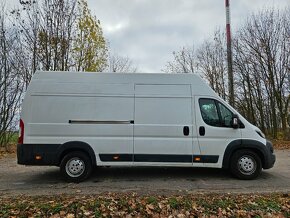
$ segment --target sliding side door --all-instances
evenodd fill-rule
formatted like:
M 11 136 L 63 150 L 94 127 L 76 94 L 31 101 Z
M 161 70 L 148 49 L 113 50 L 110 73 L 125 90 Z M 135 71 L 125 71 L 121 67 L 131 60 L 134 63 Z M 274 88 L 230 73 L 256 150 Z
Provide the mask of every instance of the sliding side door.
M 193 142 L 193 136 L 196 132 L 195 126 L 193 125 L 191 89 L 190 85 L 141 85 L 135 84 L 135 99 L 134 130 L 134 155 L 133 160 L 135 165 L 148 165 L 148 163 L 154 165 L 192 165 L 192 156 L 194 153 L 199 154 L 198 142 Z

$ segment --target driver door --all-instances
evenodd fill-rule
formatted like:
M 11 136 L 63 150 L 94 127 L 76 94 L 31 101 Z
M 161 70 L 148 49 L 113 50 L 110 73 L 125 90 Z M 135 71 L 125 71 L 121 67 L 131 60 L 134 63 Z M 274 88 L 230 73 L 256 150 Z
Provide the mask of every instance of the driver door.
M 201 155 L 207 156 L 207 160 L 204 164 L 209 167 L 222 167 L 222 161 L 225 149 L 230 142 L 237 139 L 241 139 L 241 133 L 240 129 L 234 129 L 231 124 L 233 113 L 221 102 L 217 99 L 206 96 L 195 96 L 196 114 L 196 120 L 198 140 L 201 152 Z

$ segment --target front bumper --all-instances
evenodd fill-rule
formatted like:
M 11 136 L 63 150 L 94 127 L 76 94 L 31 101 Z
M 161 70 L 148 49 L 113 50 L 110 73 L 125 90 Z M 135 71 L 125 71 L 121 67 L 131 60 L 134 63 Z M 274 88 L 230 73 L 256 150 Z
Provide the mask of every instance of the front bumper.
M 266 151 L 264 164 L 263 168 L 266 169 L 272 168 L 274 165 L 276 160 L 276 156 L 275 156 L 273 148 L 273 144 L 268 140 L 267 139 L 266 146 Z

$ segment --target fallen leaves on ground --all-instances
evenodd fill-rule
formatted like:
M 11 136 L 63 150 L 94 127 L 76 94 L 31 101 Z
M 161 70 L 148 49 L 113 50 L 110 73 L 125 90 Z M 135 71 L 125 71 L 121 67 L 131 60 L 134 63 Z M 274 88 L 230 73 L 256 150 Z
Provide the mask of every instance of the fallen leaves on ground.
M 7 146 L 8 150 L 6 148 L 2 147 L 0 147 L 0 158 L 10 156 L 15 156 L 17 151 L 16 145 L 14 144 L 10 144 L 12 145 Z
M 290 193 L 270 194 L 202 194 L 179 196 L 139 196 L 135 193 L 126 194 L 110 193 L 94 196 L 78 195 L 71 196 L 67 195 L 28 197 L 30 196 L 8 197 L 0 197 L 0 217 L 48 217 L 55 218 L 64 217 L 68 218 L 83 217 L 176 217 L 180 218 L 185 217 L 290 217 Z
M 286 149 L 290 149 L 290 141 L 276 140 L 272 140 L 272 142 L 275 150 L 276 149 L 281 150 Z

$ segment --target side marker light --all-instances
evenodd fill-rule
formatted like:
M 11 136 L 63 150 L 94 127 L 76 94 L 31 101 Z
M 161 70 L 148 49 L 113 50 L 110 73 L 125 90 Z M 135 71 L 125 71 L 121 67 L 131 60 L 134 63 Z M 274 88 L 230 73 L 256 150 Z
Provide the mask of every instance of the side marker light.
M 36 155 L 35 158 L 37 160 L 41 160 L 42 158 L 42 156 L 38 155 Z
M 197 161 L 201 161 L 201 158 L 199 157 L 195 157 L 194 160 Z

